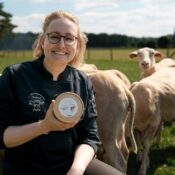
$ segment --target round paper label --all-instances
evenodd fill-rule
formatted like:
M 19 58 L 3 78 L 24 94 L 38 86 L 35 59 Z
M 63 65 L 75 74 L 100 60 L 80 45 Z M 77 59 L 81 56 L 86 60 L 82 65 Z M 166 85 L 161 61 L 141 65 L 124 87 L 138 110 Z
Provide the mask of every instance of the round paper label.
M 62 115 L 66 117 L 70 117 L 75 116 L 78 110 L 78 105 L 76 101 L 72 98 L 65 98 L 61 100 L 58 106 L 58 109 Z
M 66 92 L 61 94 L 55 99 L 55 106 L 53 110 L 55 115 L 57 119 L 61 120 L 63 122 L 72 122 L 79 121 L 83 113 L 84 109 L 84 105 L 82 99 L 77 94 L 70 92 Z

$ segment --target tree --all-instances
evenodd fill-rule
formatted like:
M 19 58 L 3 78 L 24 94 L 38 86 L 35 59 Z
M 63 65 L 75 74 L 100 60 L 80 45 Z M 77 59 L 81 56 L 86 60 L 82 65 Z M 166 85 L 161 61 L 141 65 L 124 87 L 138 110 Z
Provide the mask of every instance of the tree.
M 170 43 L 169 38 L 167 36 L 163 36 L 159 38 L 158 39 L 157 44 L 159 48 L 168 48 Z
M 7 33 L 12 33 L 12 31 L 16 26 L 12 24 L 11 23 L 11 18 L 13 16 L 9 13 L 8 13 L 3 10 L 3 3 L 0 3 L 0 37 Z
M 146 42 L 146 46 L 152 48 L 156 48 L 156 42 L 154 40 L 150 40 Z

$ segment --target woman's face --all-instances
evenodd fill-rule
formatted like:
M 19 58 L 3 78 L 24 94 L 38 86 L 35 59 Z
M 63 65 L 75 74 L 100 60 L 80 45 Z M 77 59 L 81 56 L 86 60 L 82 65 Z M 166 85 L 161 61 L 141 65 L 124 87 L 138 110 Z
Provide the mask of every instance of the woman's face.
M 45 58 L 45 63 L 51 65 L 61 65 L 65 66 L 66 65 L 75 57 L 77 49 L 77 43 L 78 41 L 76 37 L 77 37 L 78 33 L 77 25 L 75 24 L 71 21 L 67 19 L 63 19 L 59 18 L 61 19 L 56 19 L 52 21 L 48 27 L 43 39 L 42 46 L 44 50 Z

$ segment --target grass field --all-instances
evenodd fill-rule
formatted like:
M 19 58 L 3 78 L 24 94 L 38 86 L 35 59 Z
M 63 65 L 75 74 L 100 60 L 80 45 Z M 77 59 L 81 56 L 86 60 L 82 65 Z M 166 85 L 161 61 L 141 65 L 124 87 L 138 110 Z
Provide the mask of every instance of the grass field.
M 162 134 L 162 138 L 159 148 L 154 145 L 152 146 L 150 154 L 150 167 L 148 170 L 148 175 L 175 175 L 175 127 L 167 124 Z M 99 69 L 117 69 L 124 73 L 129 79 L 132 83 L 133 82 L 139 79 L 140 69 L 139 71 L 137 60 L 132 60 L 128 58 L 128 54 L 134 50 L 126 50 L 120 49 L 122 50 L 113 50 L 113 60 L 109 59 L 110 54 L 109 50 L 104 50 L 100 52 L 99 50 L 95 51 L 95 50 L 89 52 L 91 53 L 86 53 L 86 62 L 89 63 L 95 64 Z M 15 54 L 10 53 L 5 55 L 4 57 L 0 57 L 0 72 L 2 72 L 4 68 L 8 65 L 27 60 L 31 60 L 32 56 L 31 52 L 21 53 L 16 53 L 15 51 Z M 136 156 L 132 153 L 131 153 L 129 158 L 128 165 L 128 170 L 127 175 L 136 175 L 139 166 L 136 161 Z M 91 58 L 88 58 L 87 54 L 90 54 Z M 165 53 L 165 49 L 164 51 L 162 50 L 163 53 Z M 108 59 L 105 59 L 105 57 L 108 57 Z

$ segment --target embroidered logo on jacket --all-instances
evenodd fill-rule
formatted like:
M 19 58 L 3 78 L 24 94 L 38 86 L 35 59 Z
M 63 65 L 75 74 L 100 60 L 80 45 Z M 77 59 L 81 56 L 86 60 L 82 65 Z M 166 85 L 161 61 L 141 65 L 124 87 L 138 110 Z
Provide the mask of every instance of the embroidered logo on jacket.
M 41 106 L 44 105 L 45 98 L 41 95 L 38 93 L 31 93 L 28 97 L 29 101 L 29 105 L 33 106 L 33 111 L 41 111 Z

